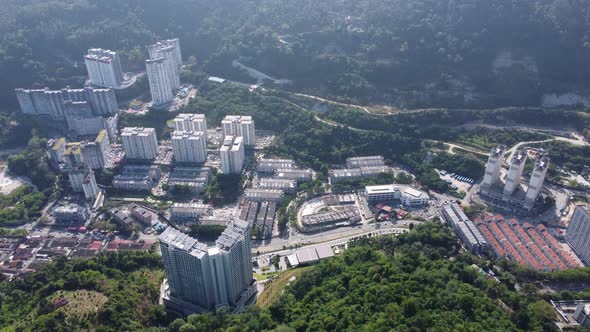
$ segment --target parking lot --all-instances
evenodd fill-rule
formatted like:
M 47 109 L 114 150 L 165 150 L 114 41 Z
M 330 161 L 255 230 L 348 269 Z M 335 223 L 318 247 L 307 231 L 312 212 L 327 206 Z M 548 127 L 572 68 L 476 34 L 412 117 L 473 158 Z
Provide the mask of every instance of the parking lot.
M 467 192 L 475 182 L 474 179 L 458 174 L 453 173 L 449 173 L 444 170 L 440 170 L 439 173 L 442 180 L 446 181 L 450 185 L 452 189 L 459 191 Z

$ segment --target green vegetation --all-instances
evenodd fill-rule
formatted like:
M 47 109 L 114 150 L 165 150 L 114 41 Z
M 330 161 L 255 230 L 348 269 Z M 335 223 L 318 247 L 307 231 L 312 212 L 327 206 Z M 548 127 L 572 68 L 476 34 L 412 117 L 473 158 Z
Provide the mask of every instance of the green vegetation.
M 38 272 L 18 278 L 12 282 L 0 281 L 0 323 L 10 330 L 35 331 L 66 331 L 84 329 L 103 331 L 140 330 L 185 331 L 319 331 L 349 330 L 370 331 L 454 331 L 463 330 L 486 331 L 557 331 L 553 321 L 556 314 L 529 280 L 543 280 L 547 282 L 572 282 L 587 283 L 590 279 L 589 268 L 549 273 L 533 271 L 508 261 L 487 261 L 461 252 L 457 239 L 445 225 L 429 222 L 414 226 L 411 232 L 395 237 L 362 238 L 351 244 L 349 249 L 339 256 L 322 262 L 317 266 L 292 270 L 282 273 L 269 283 L 259 299 L 258 306 L 250 307 L 242 314 L 228 314 L 222 311 L 215 314 L 191 315 L 181 320 L 157 305 L 158 289 L 163 276 L 158 255 L 154 253 L 106 253 L 89 260 L 67 261 L 61 257 Z M 479 267 L 494 270 L 501 282 L 486 278 Z M 53 306 L 53 299 L 66 298 L 71 302 L 58 310 Z M 552 298 L 578 298 L 587 296 L 560 292 Z M 521 284 L 520 294 L 513 289 L 516 280 Z
M 24 238 L 28 235 L 28 231 L 24 229 L 12 229 L 0 228 L 0 237 L 13 238 Z
M 48 197 L 42 192 L 39 192 L 29 185 L 25 185 L 18 188 L 8 195 L 0 195 L 0 226 L 16 225 L 25 223 L 34 219 L 40 216 L 40 212 L 44 205 Z
M 81 260 L 67 261 L 63 256 L 43 267 L 38 272 L 24 276 L 12 282 L 5 281 L 0 283 L 0 293 L 2 297 L 0 304 L 0 325 L 22 331 L 68 331 L 86 329 L 105 331 L 122 331 L 141 330 L 148 326 L 166 323 L 166 312 L 157 303 L 159 288 L 163 275 L 161 268 L 161 257 L 155 253 L 129 252 L 122 253 L 108 252 L 89 260 Z M 65 297 L 73 302 L 55 311 L 53 300 L 59 297 Z M 84 298 L 93 298 L 93 302 L 87 303 Z
M 175 36 L 181 38 L 186 59 L 212 75 L 251 81 L 243 72 L 230 66 L 234 59 L 274 76 L 293 80 L 292 89 L 316 92 L 331 98 L 361 103 L 386 101 L 402 107 L 446 106 L 537 105 L 543 93 L 579 91 L 585 87 L 584 77 L 590 76 L 588 66 L 590 35 L 589 8 L 574 2 L 559 2 L 552 0 L 509 2 L 498 0 L 471 3 L 468 7 L 450 0 L 437 1 L 365 0 L 348 3 L 305 0 L 294 3 L 262 0 L 255 6 L 243 1 L 209 2 L 191 0 L 121 1 L 114 5 L 108 2 L 79 0 L 50 0 L 43 2 L 2 0 L 0 18 L 0 76 L 12 78 L 0 84 L 0 100 L 5 105 L 16 105 L 12 92 L 15 87 L 45 87 L 81 86 L 86 74 L 83 66 L 75 66 L 88 47 L 95 45 L 120 51 L 124 69 L 141 70 L 146 54 L 145 45 L 160 38 Z M 495 61 L 506 65 L 494 68 Z M 506 61 L 496 61 L 501 54 Z
M 25 176 L 29 178 L 35 186 L 41 190 L 51 188 L 54 184 L 56 176 L 49 168 L 47 164 L 46 150 L 47 140 L 39 137 L 34 130 L 33 136 L 28 142 L 27 149 L 18 154 L 12 155 L 8 158 L 8 170 L 12 173 L 21 176 Z
M 38 122 L 34 117 L 29 116 L 19 113 L 14 113 L 10 114 L 0 114 L 0 148 L 7 148 L 23 146 L 24 142 L 28 142 L 32 135 L 33 130 L 41 127 Z
M 225 230 L 226 226 L 220 225 L 211 225 L 195 224 L 191 226 L 189 235 L 203 242 L 208 242 L 215 241 L 221 234 Z
M 7 195 L 0 195 L 0 226 L 7 225 L 16 225 L 25 223 L 39 217 L 42 209 L 45 204 L 50 197 L 53 199 L 59 196 L 63 187 L 62 181 L 55 181 L 59 178 L 49 169 L 47 163 L 45 149 L 47 141 L 37 136 L 37 131 L 32 132 L 33 137 L 28 141 L 28 145 L 26 149 L 20 153 L 11 155 L 8 159 L 7 164 L 8 171 L 15 175 L 22 176 L 29 178 L 34 186 L 28 185 L 23 185 Z
M 171 129 L 167 127 L 167 121 L 174 118 L 176 114 L 163 110 L 151 109 L 145 113 L 140 115 L 136 114 L 124 113 L 125 112 L 120 113 L 118 125 L 119 128 L 128 127 L 146 127 L 155 128 L 157 137 L 159 139 L 164 139 L 170 131 Z
M 551 160 L 551 162 L 568 169 L 580 173 L 583 171 L 585 166 L 590 166 L 590 146 L 580 146 L 571 144 L 566 142 L 556 141 L 536 144 L 533 146 L 542 147 L 547 151 L 547 155 Z
M 205 191 L 203 198 L 203 200 L 211 203 L 216 206 L 222 205 L 229 202 L 234 201 L 238 198 L 241 193 L 240 189 L 242 184 L 242 179 L 240 175 L 234 175 L 220 174 L 214 170 L 211 176 L 210 182 Z
M 447 130 L 447 133 L 443 133 L 439 132 L 439 139 L 441 140 L 460 143 L 472 147 L 484 150 L 488 152 L 490 148 L 497 146 L 499 144 L 504 144 L 509 147 L 524 141 L 535 141 L 548 139 L 550 136 L 545 134 L 534 132 L 515 129 L 491 129 L 479 127 L 473 130 L 453 129 Z

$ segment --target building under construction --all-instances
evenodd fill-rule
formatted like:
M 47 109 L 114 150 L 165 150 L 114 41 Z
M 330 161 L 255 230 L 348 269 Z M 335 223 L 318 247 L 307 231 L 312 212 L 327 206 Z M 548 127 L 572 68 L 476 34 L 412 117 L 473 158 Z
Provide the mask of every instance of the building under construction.
M 527 213 L 534 209 L 543 187 L 544 182 L 549 165 L 549 158 L 542 156 L 536 160 L 529 182 L 525 185 L 521 185 L 522 176 L 527 160 L 528 155 L 526 150 L 515 151 L 509 161 L 509 169 L 506 177 L 504 181 L 502 179 L 502 166 L 506 149 L 505 145 L 499 145 L 491 150 L 483 180 L 480 187 L 480 193 L 486 201 L 489 204 L 496 208 L 512 213 Z

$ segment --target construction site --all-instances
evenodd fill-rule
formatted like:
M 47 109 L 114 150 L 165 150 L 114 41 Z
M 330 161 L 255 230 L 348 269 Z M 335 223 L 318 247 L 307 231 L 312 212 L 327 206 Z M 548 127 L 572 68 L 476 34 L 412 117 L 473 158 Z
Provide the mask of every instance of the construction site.
M 505 161 L 506 146 L 501 144 L 491 150 L 482 182 L 480 186 L 480 196 L 484 202 L 495 209 L 519 216 L 530 216 L 542 209 L 542 200 L 541 200 L 545 178 L 549 167 L 549 158 L 538 153 L 535 149 L 527 148 L 520 150 L 514 151 Z M 528 158 L 534 159 L 534 166 L 528 182 L 523 183 L 523 174 Z M 503 165 L 506 160 L 509 166 L 507 174 L 503 176 L 504 171 Z

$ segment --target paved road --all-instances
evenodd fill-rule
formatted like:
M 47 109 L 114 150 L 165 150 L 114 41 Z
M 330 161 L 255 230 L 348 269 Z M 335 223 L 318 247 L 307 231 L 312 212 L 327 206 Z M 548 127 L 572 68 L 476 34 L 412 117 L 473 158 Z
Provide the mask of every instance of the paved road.
M 281 249 L 273 251 L 269 251 L 261 252 L 260 256 L 255 256 L 259 259 L 263 259 L 272 256 L 276 255 L 285 256 L 295 253 L 295 251 L 304 248 L 315 248 L 327 245 L 331 246 L 340 245 L 344 244 L 348 242 L 352 239 L 364 236 L 371 234 L 376 235 L 397 234 L 409 231 L 407 228 L 395 227 L 389 227 L 391 228 L 375 229 L 370 231 L 366 231 L 343 237 L 331 240 L 315 243 L 310 243 L 299 248 L 287 249 Z M 253 249 L 253 255 L 256 255 L 256 253 Z M 419 223 L 421 221 L 415 221 L 415 223 Z
M 323 232 L 312 234 L 295 233 L 288 238 L 283 237 L 262 241 L 253 241 L 252 246 L 252 252 L 268 253 L 272 252 L 283 251 L 292 246 L 300 245 L 307 246 L 314 244 L 331 242 L 339 240 L 345 240 L 350 238 L 377 232 L 394 232 L 394 230 L 407 229 L 410 223 L 418 224 L 421 221 L 407 220 L 403 220 L 393 224 L 389 222 L 376 223 L 347 227 L 343 227 Z

